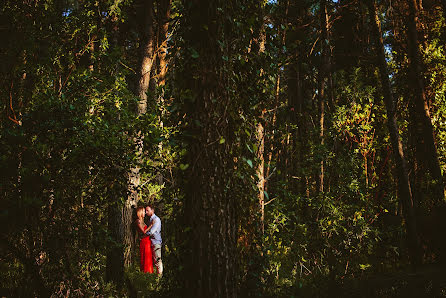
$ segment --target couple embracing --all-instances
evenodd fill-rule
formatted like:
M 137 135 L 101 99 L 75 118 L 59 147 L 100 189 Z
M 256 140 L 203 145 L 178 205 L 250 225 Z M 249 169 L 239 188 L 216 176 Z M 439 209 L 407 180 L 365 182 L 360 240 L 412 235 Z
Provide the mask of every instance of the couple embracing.
M 162 243 L 161 232 L 161 221 L 159 217 L 155 215 L 155 210 L 152 205 L 148 205 L 145 207 L 138 207 L 136 211 L 137 216 L 136 223 L 137 230 L 140 232 L 140 261 L 141 259 L 140 267 L 142 272 L 149 273 L 154 273 L 154 266 L 155 264 L 157 274 L 162 275 L 163 271 L 163 266 L 161 258 L 161 247 Z M 146 217 L 148 218 L 148 225 L 145 224 L 144 219 Z

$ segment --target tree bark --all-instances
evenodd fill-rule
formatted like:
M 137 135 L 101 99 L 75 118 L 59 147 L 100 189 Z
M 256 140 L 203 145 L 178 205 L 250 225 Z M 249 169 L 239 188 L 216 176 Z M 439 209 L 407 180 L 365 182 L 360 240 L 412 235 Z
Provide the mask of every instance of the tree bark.
M 257 171 L 258 181 L 257 185 L 258 189 L 258 194 L 260 214 L 260 220 L 262 236 L 264 233 L 264 218 L 265 214 L 264 210 L 265 206 L 265 179 L 264 168 L 265 164 L 264 157 L 264 152 L 265 142 L 264 140 L 265 136 L 264 131 L 264 127 L 262 123 L 263 119 L 260 119 L 257 125 L 257 129 L 256 134 L 258 149 L 257 153 L 258 163 Z
M 136 114 L 137 117 L 144 115 L 147 111 L 148 95 L 147 95 L 150 85 L 152 68 L 154 60 L 154 36 L 153 32 L 154 18 L 153 14 L 154 8 L 153 0 L 143 0 L 143 12 L 141 38 L 139 75 L 138 84 L 135 92 L 139 99 Z M 125 211 L 121 213 L 127 217 L 126 220 L 131 219 L 132 213 L 129 209 L 136 207 L 138 200 L 138 190 L 140 182 L 140 165 L 143 153 L 144 145 L 144 137 L 140 131 L 138 131 L 135 140 L 137 155 L 137 165 L 130 170 L 129 177 L 129 187 L 128 189 L 129 195 L 125 204 L 124 205 Z M 131 262 L 131 255 L 126 255 L 124 263 L 127 267 Z M 125 231 L 130 235 L 133 234 L 130 229 Z M 132 243 L 123 242 L 126 246 Z M 127 236 L 125 238 L 129 240 L 132 238 Z M 130 226 L 131 222 L 126 224 L 126 226 Z
M 265 125 L 263 124 L 264 118 L 265 110 L 263 110 L 260 117 L 259 121 L 257 125 L 256 135 L 258 148 L 257 154 L 258 162 L 257 170 L 258 182 L 257 186 L 258 188 L 258 194 L 260 214 L 260 222 L 262 235 L 264 234 L 265 202 L 265 162 L 264 158 L 265 146 Z M 265 52 L 265 45 L 266 35 L 265 31 L 263 27 L 264 25 L 262 21 L 262 26 L 260 29 L 258 51 L 260 54 Z M 263 69 L 260 70 L 260 76 L 264 75 L 263 74 Z
M 397 176 L 398 196 L 403 208 L 403 213 L 406 223 L 406 232 L 407 236 L 410 260 L 413 266 L 417 266 L 421 261 L 419 241 L 417 233 L 412 194 L 408 176 L 407 163 L 404 155 L 402 143 L 400 139 L 398 126 L 396 118 L 395 104 L 393 99 L 385 55 L 384 45 L 382 35 L 380 21 L 377 12 L 376 4 L 374 0 L 367 0 L 367 4 L 369 12 L 372 29 L 372 38 L 376 48 L 377 62 L 381 79 L 383 96 L 386 108 L 387 116 L 387 121 L 396 169 Z
M 185 171 L 186 181 L 185 221 L 190 230 L 186 239 L 190 254 L 186 255 L 186 287 L 191 297 L 236 297 L 236 246 L 237 234 L 235 204 L 236 195 L 233 191 L 232 179 L 234 163 L 231 153 L 234 143 L 233 129 L 229 129 L 234 102 L 227 92 L 228 85 L 227 74 L 224 70 L 230 62 L 224 62 L 221 56 L 229 54 L 230 34 L 224 30 L 222 15 L 230 14 L 226 1 L 188 0 L 183 4 L 186 8 L 183 19 L 183 23 L 186 29 L 183 36 L 188 48 L 195 51 L 195 58 L 191 58 L 188 51 L 183 52 L 188 62 L 184 66 L 184 78 L 194 100 L 186 106 L 189 119 L 188 131 L 194 134 L 188 145 L 188 155 L 189 169 Z M 219 47 L 219 42 L 224 44 L 223 48 Z
M 319 126 L 320 132 L 319 134 L 321 146 L 323 147 L 325 142 L 324 138 L 325 128 L 325 104 L 326 98 L 325 91 L 328 71 L 327 70 L 329 61 L 328 44 L 329 40 L 328 39 L 328 23 L 327 4 L 327 0 L 321 0 L 320 5 L 320 15 L 321 37 L 321 63 L 319 71 L 319 85 L 318 89 L 319 99 Z M 324 192 L 324 158 L 320 162 L 319 178 L 317 182 L 319 192 Z
M 163 130 L 164 126 L 164 120 L 166 116 L 166 106 L 165 93 L 165 86 L 168 67 L 167 66 L 167 47 L 169 36 L 168 36 L 170 12 L 171 6 L 171 0 L 162 0 L 158 1 L 157 14 L 158 29 L 157 40 L 157 48 L 156 53 L 158 64 L 157 75 L 151 77 L 156 77 L 157 97 L 158 108 L 159 112 L 158 121 L 160 129 Z M 157 183 L 161 186 L 160 191 L 160 195 L 162 195 L 164 180 L 163 174 L 160 168 L 157 174 Z M 163 141 L 158 142 L 158 151 L 161 156 L 163 153 Z
M 151 73 L 154 57 L 154 47 L 153 24 L 154 20 L 153 13 L 153 0 L 144 0 L 143 11 L 142 26 L 140 52 L 140 63 L 138 75 L 138 82 L 136 90 L 136 94 L 139 99 L 136 113 L 138 117 L 139 116 L 145 114 L 147 110 L 147 92 L 149 88 Z
M 435 137 L 430 115 L 425 89 L 423 77 L 423 65 L 422 56 L 420 52 L 417 27 L 418 19 L 418 6 L 416 0 L 408 0 L 409 7 L 408 28 L 408 46 L 410 62 L 411 80 L 414 83 L 410 85 L 414 89 L 413 100 L 410 107 L 414 110 L 410 114 L 413 127 L 416 129 L 416 156 L 418 159 L 418 165 L 425 165 L 431 176 L 432 181 L 431 188 L 434 198 L 434 205 L 439 204 L 444 204 L 444 188 L 442 174 L 435 142 Z
M 124 204 L 118 202 L 110 207 L 109 214 L 109 230 L 113 241 L 110 245 L 107 257 L 107 279 L 115 282 L 119 285 L 122 285 L 124 268 L 128 267 L 132 262 L 132 257 L 135 245 L 135 240 L 133 230 L 133 211 L 137 204 L 138 198 L 138 190 L 140 179 L 140 168 L 139 164 L 143 153 L 143 143 L 144 139 L 142 134 L 139 130 L 134 138 L 138 158 L 135 166 L 131 168 L 128 174 L 128 186 L 126 198 Z M 143 16 L 141 20 L 141 29 L 140 62 L 138 74 L 138 82 L 135 92 L 139 99 L 135 113 L 137 117 L 146 113 L 147 109 L 147 92 L 149 88 L 150 76 L 153 64 L 154 47 L 153 34 L 153 0 L 143 0 Z
M 162 0 L 158 2 L 158 17 L 159 15 L 158 22 L 159 31 L 158 38 L 158 59 L 159 63 L 158 80 L 158 86 L 165 86 L 165 79 L 167 72 L 167 59 L 166 61 L 167 51 L 168 35 L 170 12 L 171 0 Z

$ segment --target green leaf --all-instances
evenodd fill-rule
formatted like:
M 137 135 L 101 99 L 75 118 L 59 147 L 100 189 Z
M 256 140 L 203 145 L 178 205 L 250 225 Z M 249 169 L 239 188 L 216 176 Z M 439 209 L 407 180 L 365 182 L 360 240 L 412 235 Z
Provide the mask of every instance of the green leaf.
M 371 265 L 369 264 L 361 264 L 359 265 L 361 270 L 365 270 L 371 267 Z
M 246 161 L 251 168 L 253 167 L 253 162 L 252 161 L 248 159 L 247 161 L 246 159 Z
M 191 57 L 195 59 L 199 58 L 199 54 L 195 49 L 191 49 Z
M 246 146 L 251 153 L 253 153 L 253 151 L 249 145 L 247 143 Z
M 189 167 L 189 164 L 180 164 L 180 169 L 184 171 L 185 170 Z
M 225 139 L 222 137 L 221 136 L 219 143 L 220 144 L 221 144 L 225 143 Z

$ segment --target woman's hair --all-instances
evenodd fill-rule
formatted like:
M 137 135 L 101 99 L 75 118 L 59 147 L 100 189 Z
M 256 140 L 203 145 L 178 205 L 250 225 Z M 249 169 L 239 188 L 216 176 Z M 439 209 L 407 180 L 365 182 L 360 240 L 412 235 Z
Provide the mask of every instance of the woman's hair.
M 143 217 L 143 214 L 145 211 L 144 207 L 140 206 L 139 208 L 138 206 L 136 210 L 137 218 L 139 218 Z

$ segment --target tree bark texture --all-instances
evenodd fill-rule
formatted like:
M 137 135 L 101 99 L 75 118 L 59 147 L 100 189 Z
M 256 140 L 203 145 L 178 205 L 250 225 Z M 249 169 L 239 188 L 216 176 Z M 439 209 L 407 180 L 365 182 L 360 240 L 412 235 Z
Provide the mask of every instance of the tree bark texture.
M 261 119 L 257 125 L 257 129 L 256 133 L 258 148 L 257 154 L 258 162 L 259 163 L 257 168 L 258 184 L 257 183 L 258 191 L 259 204 L 260 214 L 260 220 L 262 235 L 264 234 L 264 218 L 265 214 L 264 210 L 265 206 L 265 169 L 264 154 L 265 142 L 264 138 L 265 138 L 264 126 Z
M 158 26 L 159 30 L 158 39 L 158 45 L 157 54 L 159 63 L 158 80 L 158 86 L 165 86 L 165 79 L 167 72 L 167 62 L 166 58 L 167 54 L 167 45 L 169 36 L 168 35 L 169 24 L 170 12 L 171 0 L 162 0 L 158 2 Z
M 412 125 L 416 130 L 417 139 L 415 139 L 418 162 L 419 166 L 425 165 L 425 167 L 431 175 L 432 183 L 432 192 L 434 196 L 434 204 L 444 204 L 444 188 L 442 174 L 435 142 L 435 137 L 433 127 L 431 121 L 428 103 L 426 95 L 423 77 L 423 65 L 422 56 L 420 52 L 417 27 L 418 19 L 418 6 L 416 0 L 408 0 L 409 7 L 408 28 L 408 46 L 410 62 L 411 79 L 411 87 L 414 91 L 411 107 L 414 110 L 410 113 Z
M 325 91 L 327 78 L 329 58 L 328 47 L 328 23 L 327 4 L 327 0 L 320 0 L 320 15 L 321 37 L 321 64 L 319 70 L 319 86 L 318 90 L 319 98 L 319 117 L 320 140 L 321 146 L 324 146 L 325 120 L 325 108 L 326 98 Z M 317 182 L 319 192 L 324 192 L 324 160 L 322 159 L 320 163 L 320 167 L 318 183 Z
M 260 223 L 262 235 L 264 234 L 265 204 L 265 161 L 264 157 L 265 149 L 265 138 L 266 134 L 265 132 L 264 117 L 265 111 L 262 111 L 261 117 L 258 121 L 256 132 L 256 136 L 258 148 L 257 154 L 258 162 L 257 171 L 258 183 L 257 185 L 258 189 L 258 193 L 260 216 Z M 266 36 L 265 31 L 263 27 L 263 21 L 260 29 L 259 38 L 258 44 L 259 43 L 258 50 L 259 54 L 264 53 L 265 49 L 265 44 Z M 263 74 L 263 69 L 260 70 L 260 76 L 264 75 Z
M 133 253 L 135 246 L 135 242 L 133 222 L 133 212 L 138 200 L 138 189 L 140 181 L 140 167 L 138 164 L 143 153 L 143 136 L 141 132 L 137 132 L 134 140 L 138 156 L 137 165 L 131 168 L 128 174 L 128 187 L 125 201 L 123 205 L 119 203 L 111 206 L 109 212 L 109 228 L 112 240 L 107 256 L 107 278 L 116 282 L 121 285 L 123 276 L 124 268 L 128 267 L 132 262 Z M 147 92 L 149 88 L 150 76 L 153 64 L 154 49 L 153 32 L 153 0 L 143 0 L 142 10 L 141 27 L 140 62 L 138 76 L 138 80 L 135 92 L 139 99 L 135 113 L 137 117 L 146 113 L 147 109 Z
M 406 223 L 406 229 L 408 244 L 410 261 L 415 266 L 419 264 L 421 260 L 419 243 L 419 239 L 417 233 L 412 193 L 408 175 L 407 164 L 404 154 L 402 143 L 400 139 L 398 126 L 396 118 L 395 104 L 393 99 L 385 55 L 384 45 L 382 35 L 380 21 L 377 12 L 376 4 L 374 0 L 367 0 L 367 4 L 369 12 L 372 29 L 372 39 L 375 45 L 377 58 L 377 62 L 381 79 L 383 96 L 388 120 L 387 121 L 397 174 L 398 195 L 403 208 L 403 213 Z
M 186 256 L 186 287 L 191 297 L 236 297 L 236 228 L 235 194 L 231 192 L 234 163 L 231 154 L 234 138 L 232 134 L 230 112 L 234 103 L 227 92 L 227 81 L 224 70 L 224 50 L 219 47 L 218 40 L 228 45 L 229 41 L 222 24 L 223 13 L 230 13 L 226 1 L 188 0 L 183 5 L 188 8 L 184 16 L 184 39 L 188 46 L 196 52 L 196 58 L 189 58 L 184 67 L 185 79 L 194 100 L 186 105 L 189 122 L 188 129 L 192 135 L 189 145 L 188 158 L 189 168 L 186 172 L 186 182 L 185 220 L 190 230 L 187 236 L 187 244 L 190 254 Z
M 124 253 L 123 248 L 122 241 L 124 237 L 124 220 L 122 212 L 124 209 L 121 205 L 115 206 L 110 206 L 108 210 L 108 224 L 111 241 L 107 244 L 106 274 L 107 281 L 112 281 L 116 283 L 120 288 L 123 284 L 124 268 Z
M 154 17 L 153 13 L 154 9 L 154 4 L 153 0 L 143 0 L 143 14 L 141 31 L 140 60 L 138 84 L 136 90 L 136 94 L 139 99 L 136 114 L 137 117 L 144 115 L 147 111 L 147 104 L 148 98 L 147 93 L 149 89 L 154 58 L 154 35 L 153 33 Z M 125 204 L 124 203 L 124 208 L 131 208 L 136 206 L 138 199 L 138 190 L 140 182 L 140 166 L 139 166 L 144 147 L 144 138 L 141 132 L 137 132 L 135 139 L 135 143 L 138 156 L 137 165 L 130 170 L 129 177 L 129 195 Z M 125 265 L 129 264 L 130 260 L 125 259 Z M 130 212 L 127 211 L 122 214 L 127 214 Z M 130 234 L 132 234 L 131 230 L 127 230 Z M 126 246 L 129 243 L 125 243 Z
M 171 4 L 171 0 L 162 0 L 157 2 L 157 21 L 158 25 L 156 54 L 158 63 L 157 68 L 157 74 L 151 76 L 156 78 L 156 87 L 158 87 L 157 100 L 159 111 L 158 119 L 161 130 L 164 128 L 164 120 L 166 116 L 165 84 L 168 67 L 167 62 L 167 48 L 169 36 L 169 24 Z M 163 186 L 164 182 L 163 174 L 160 170 L 157 174 L 157 181 L 160 186 Z M 158 144 L 159 155 L 163 155 L 163 143 L 161 140 Z

